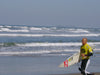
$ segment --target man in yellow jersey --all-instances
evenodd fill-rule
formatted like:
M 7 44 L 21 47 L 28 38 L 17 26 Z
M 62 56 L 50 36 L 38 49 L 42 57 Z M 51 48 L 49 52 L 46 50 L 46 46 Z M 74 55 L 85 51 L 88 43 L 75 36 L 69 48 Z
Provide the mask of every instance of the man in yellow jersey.
M 80 53 L 81 63 L 81 68 L 80 66 L 79 71 L 81 71 L 81 74 L 86 75 L 95 75 L 93 74 L 92 74 L 86 71 L 87 68 L 90 62 L 90 56 L 94 55 L 93 54 L 93 51 L 91 47 L 87 44 L 87 38 L 83 38 L 82 41 L 82 45 L 80 49 Z

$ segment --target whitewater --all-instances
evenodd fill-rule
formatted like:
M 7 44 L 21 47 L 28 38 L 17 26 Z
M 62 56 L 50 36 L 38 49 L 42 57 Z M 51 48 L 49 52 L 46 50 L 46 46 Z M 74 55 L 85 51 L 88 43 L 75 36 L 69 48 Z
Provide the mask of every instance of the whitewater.
M 69 27 L 52 27 L 40 26 L 36 26 L 20 25 L 0 25 L 0 55 L 3 56 L 34 56 L 67 56 L 69 54 L 73 54 L 73 52 L 78 52 L 80 48 L 81 44 L 81 40 L 83 37 L 87 37 L 89 42 L 87 43 L 93 47 L 94 51 L 100 51 L 100 46 L 99 48 L 100 42 L 100 28 L 87 28 Z

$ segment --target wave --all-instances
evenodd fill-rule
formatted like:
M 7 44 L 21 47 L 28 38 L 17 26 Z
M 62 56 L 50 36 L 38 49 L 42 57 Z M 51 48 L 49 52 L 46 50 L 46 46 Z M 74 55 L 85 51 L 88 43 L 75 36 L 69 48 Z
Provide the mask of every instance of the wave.
M 16 43 L 10 42 L 12 43 L 1 43 L 0 46 L 3 47 L 16 46 L 24 46 L 29 47 L 27 46 L 31 47 L 32 45 L 32 47 L 39 46 L 69 46 L 73 47 L 77 46 L 81 46 L 81 43 L 79 42 L 73 42 L 59 43 L 45 43 L 47 42 L 41 43 Z M 87 43 L 93 47 L 96 45 L 100 45 L 100 42 L 89 42 Z
M 36 56 L 40 56 L 47 55 L 45 56 L 52 55 L 68 55 L 68 53 L 65 54 L 61 52 L 78 52 L 78 50 L 41 50 L 39 51 L 29 51 L 17 52 L 19 51 L 15 52 L 0 52 L 0 55 L 12 55 L 10 56 L 14 55 L 18 55 L 22 56 L 26 55 L 27 57 L 27 55 Z
M 25 44 L 17 44 L 17 46 L 27 46 L 25 47 L 30 46 L 32 47 L 37 46 L 61 46 L 72 47 L 76 47 L 81 46 L 81 43 L 27 43 Z M 89 42 L 88 44 L 94 49 L 96 45 L 100 45 L 100 42 Z
M 28 32 L 30 31 L 26 29 L 20 30 L 12 30 L 8 28 L 2 28 L 1 27 L 0 32 Z
M 49 30 L 54 31 L 61 31 L 65 32 L 66 30 L 66 32 L 79 33 L 88 33 L 90 32 L 86 29 L 79 29 L 75 28 L 77 29 L 73 28 L 64 28 L 50 27 L 34 27 L 30 26 L 32 27 L 28 26 L 13 26 L 7 25 L 9 26 L 4 25 L 2 26 L 0 26 L 0 32 L 26 32 L 39 31 L 51 31 Z
M 75 52 L 79 50 L 41 50 L 39 51 L 29 51 L 17 52 L 0 52 L 0 54 L 38 54 L 51 53 L 64 52 Z
M 76 49 L 70 50 L 64 49 L 66 50 L 47 50 L 33 51 L 29 51 L 17 52 L 19 51 L 13 52 L 0 52 L 0 55 L 3 56 L 63 56 L 70 55 L 76 52 L 79 52 L 79 50 L 74 50 Z M 100 51 L 100 49 L 95 49 L 95 51 Z
M 83 29 L 70 29 L 68 30 L 74 33 L 91 33 L 87 30 Z
M 83 37 L 87 36 L 88 37 L 93 36 L 97 37 L 100 36 L 100 34 L 0 34 L 0 36 L 7 36 L 18 37 L 16 36 L 25 37 L 50 37 L 48 36 L 53 37 Z
M 82 44 L 80 43 L 27 43 L 23 44 L 17 44 L 17 46 L 80 46 Z
M 31 27 L 30 30 L 42 30 L 42 28 Z

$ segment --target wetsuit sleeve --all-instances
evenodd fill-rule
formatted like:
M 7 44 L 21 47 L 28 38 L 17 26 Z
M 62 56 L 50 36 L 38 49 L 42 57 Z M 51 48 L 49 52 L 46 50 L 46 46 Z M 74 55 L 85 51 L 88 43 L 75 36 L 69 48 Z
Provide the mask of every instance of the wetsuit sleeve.
M 93 56 L 93 53 L 88 53 L 90 54 L 86 55 L 87 56 Z

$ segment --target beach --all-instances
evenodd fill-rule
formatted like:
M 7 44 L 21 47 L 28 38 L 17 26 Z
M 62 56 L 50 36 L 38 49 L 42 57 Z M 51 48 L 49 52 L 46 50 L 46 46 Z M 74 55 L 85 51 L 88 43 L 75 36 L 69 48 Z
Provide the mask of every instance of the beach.
M 0 56 L 0 75 L 74 75 L 78 73 L 80 75 L 80 71 L 79 73 L 77 64 L 72 66 L 68 68 L 59 68 L 58 65 L 65 59 L 66 59 L 64 56 L 60 57 L 62 56 L 58 56 L 52 57 L 53 56 L 49 57 L 51 56 L 47 57 L 42 57 L 26 56 Z M 88 69 L 88 71 L 95 73 L 100 72 L 100 67 L 98 66 L 100 66 L 99 62 L 100 64 L 100 59 L 96 57 L 97 58 L 92 58 L 91 61 L 91 63 Z
M 56 74 L 59 75 L 82 75 L 78 73 L 74 74 Z M 95 75 L 100 75 L 100 73 L 95 73 Z
M 89 28 L 81 27 L 83 28 L 77 27 L 47 27 L 35 26 L 19 25 L 21 26 L 13 25 L 1 25 L 0 28 L 0 75 L 75 75 L 75 74 L 77 75 L 81 73 L 78 70 L 79 65 L 77 64 L 67 68 L 59 68 L 58 66 L 70 56 L 74 54 L 75 53 L 79 52 L 79 51 L 81 44 L 81 40 L 83 37 L 87 37 L 88 39 L 88 44 L 92 47 L 94 52 L 94 56 L 91 57 L 91 62 L 88 68 L 89 73 L 90 72 L 97 73 L 96 75 L 98 75 L 100 71 L 100 58 L 100 33 L 100 28 Z

